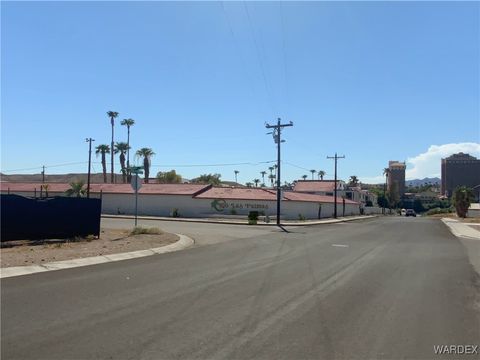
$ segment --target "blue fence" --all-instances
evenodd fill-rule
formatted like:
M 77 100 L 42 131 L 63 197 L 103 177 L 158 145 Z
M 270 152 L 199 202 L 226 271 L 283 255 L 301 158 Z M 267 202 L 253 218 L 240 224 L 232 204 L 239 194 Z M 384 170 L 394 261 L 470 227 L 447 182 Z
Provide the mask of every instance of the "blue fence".
M 72 197 L 57 197 L 41 199 L 29 198 L 17 195 L 9 195 L 1 194 L 1 241 L 25 239 L 41 239 L 64 238 L 91 235 L 99 236 L 100 232 L 101 210 L 101 199 L 74 198 Z

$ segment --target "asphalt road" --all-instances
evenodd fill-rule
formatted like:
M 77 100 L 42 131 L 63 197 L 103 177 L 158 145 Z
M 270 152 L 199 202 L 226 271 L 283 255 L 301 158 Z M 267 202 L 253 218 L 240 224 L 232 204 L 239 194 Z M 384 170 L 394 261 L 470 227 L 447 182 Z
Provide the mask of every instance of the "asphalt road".
M 277 230 L 261 235 L 197 247 L 174 253 L 93 266 L 4 279 L 2 283 L 1 304 L 1 359 L 358 359 L 401 359 L 453 358 L 476 359 L 480 355 L 434 356 L 434 346 L 480 344 L 480 278 L 469 262 L 466 248 L 439 220 L 393 217 L 348 223 L 296 228 L 287 233 Z
M 157 227 L 164 231 L 172 233 L 180 233 L 186 235 L 195 240 L 195 246 L 207 245 L 239 239 L 254 237 L 277 232 L 277 228 L 272 226 L 252 226 L 202 223 L 177 221 L 159 220 L 138 220 L 138 226 Z M 134 227 L 134 219 L 108 218 L 103 217 L 101 223 L 101 228 L 126 229 L 130 229 Z

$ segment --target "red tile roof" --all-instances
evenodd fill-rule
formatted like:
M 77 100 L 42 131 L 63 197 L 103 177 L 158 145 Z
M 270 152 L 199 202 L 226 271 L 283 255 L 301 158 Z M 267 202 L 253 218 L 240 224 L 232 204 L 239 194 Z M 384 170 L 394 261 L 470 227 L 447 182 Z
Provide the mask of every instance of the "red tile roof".
M 194 197 L 196 198 L 203 199 L 218 199 L 241 200 L 257 200 L 276 201 L 276 190 L 257 188 L 226 188 L 212 187 L 212 188 Z M 334 197 L 332 196 L 309 194 L 291 191 L 285 191 L 283 194 L 283 200 L 288 201 L 302 201 L 309 202 L 332 203 L 334 202 Z M 345 204 L 359 204 L 356 202 L 346 199 Z M 342 199 L 337 196 L 337 202 L 342 204 Z
M 217 199 L 219 198 L 236 200 L 276 200 L 276 193 L 266 189 L 258 188 L 234 188 L 216 187 L 212 187 L 212 188 L 194 197 L 201 199 Z
M 300 180 L 295 183 L 293 190 L 300 192 L 334 192 L 334 186 L 335 182 L 330 180 L 306 180 L 304 181 Z
M 190 195 L 192 196 L 205 189 L 209 189 L 210 185 L 191 184 L 143 184 L 139 192 L 141 194 L 181 195 Z M 91 193 L 98 193 L 101 191 L 104 193 L 132 193 L 134 192 L 130 184 L 91 184 L 90 189 Z M 40 192 L 41 183 L 12 183 L 0 182 L 0 188 L 2 192 L 7 192 L 9 188 L 13 192 L 34 192 L 34 188 L 38 192 Z M 48 183 L 48 192 L 64 192 L 71 187 L 69 184 L 61 183 Z
M 139 192 L 141 194 L 172 195 L 188 195 L 200 199 L 222 199 L 239 200 L 276 201 L 276 190 L 260 188 L 239 188 L 211 187 L 210 185 L 188 184 L 143 184 Z M 333 196 L 320 195 L 310 194 L 292 191 L 285 191 L 283 194 L 283 200 L 288 201 L 299 201 L 323 203 L 334 203 Z M 129 184 L 91 184 L 91 193 L 99 193 L 101 189 L 103 193 L 108 193 L 129 194 L 134 192 Z M 34 188 L 39 194 L 41 183 L 16 183 L 0 182 L 0 189 L 4 194 L 9 188 L 11 192 L 34 192 Z M 48 193 L 63 193 L 70 188 L 70 184 L 60 183 L 49 183 Z M 358 204 L 356 202 L 346 199 L 345 204 Z M 337 198 L 338 203 L 342 202 L 342 198 Z
M 290 191 L 284 193 L 284 199 L 295 201 L 317 202 L 322 203 L 334 203 L 334 197 L 332 196 L 320 195 L 303 193 L 299 192 Z M 345 204 L 359 204 L 356 202 L 351 200 L 345 199 Z M 337 196 L 337 202 L 342 203 L 343 199 Z

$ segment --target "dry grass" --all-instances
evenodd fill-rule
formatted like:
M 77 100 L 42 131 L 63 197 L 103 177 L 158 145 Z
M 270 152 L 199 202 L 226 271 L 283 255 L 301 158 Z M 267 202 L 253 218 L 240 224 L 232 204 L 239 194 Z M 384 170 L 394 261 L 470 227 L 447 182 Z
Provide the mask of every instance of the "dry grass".
M 130 234 L 133 235 L 147 234 L 152 235 L 156 235 L 164 233 L 158 228 L 157 227 L 147 228 L 139 226 L 137 226 L 132 230 Z

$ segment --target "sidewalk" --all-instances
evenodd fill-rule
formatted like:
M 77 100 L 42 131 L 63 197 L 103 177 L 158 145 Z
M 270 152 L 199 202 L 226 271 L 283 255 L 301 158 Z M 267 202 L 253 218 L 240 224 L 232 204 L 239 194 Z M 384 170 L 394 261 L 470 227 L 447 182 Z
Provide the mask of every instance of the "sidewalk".
M 137 220 L 147 220 L 170 221 L 202 223 L 222 224 L 237 225 L 248 225 L 248 220 L 219 218 L 182 218 L 166 217 L 144 216 L 138 216 Z M 361 216 L 338 217 L 337 219 L 329 218 L 321 220 L 289 221 L 282 221 L 281 226 L 304 226 L 336 223 L 368 219 L 376 217 L 380 215 L 363 215 Z M 134 219 L 134 216 L 128 215 L 114 215 L 102 214 L 102 218 L 123 219 Z M 274 220 L 267 223 L 260 221 L 254 226 L 276 226 L 276 222 Z
M 480 240 L 480 226 L 471 226 L 475 224 L 470 224 L 464 223 L 458 220 L 449 218 L 441 218 L 442 222 L 449 227 L 450 230 L 455 236 L 469 239 Z

